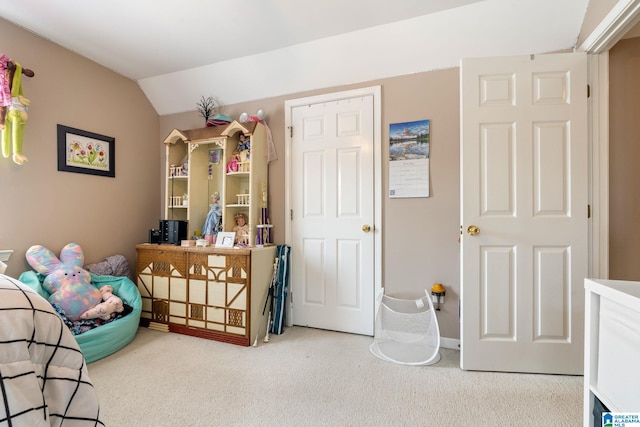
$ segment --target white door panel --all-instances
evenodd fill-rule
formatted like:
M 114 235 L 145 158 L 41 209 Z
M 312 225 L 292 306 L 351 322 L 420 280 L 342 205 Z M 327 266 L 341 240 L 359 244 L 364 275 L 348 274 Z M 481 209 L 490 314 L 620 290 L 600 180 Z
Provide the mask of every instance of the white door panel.
M 374 233 L 362 231 L 365 224 L 374 228 L 375 213 L 374 182 L 374 132 L 373 95 L 367 95 L 327 102 L 298 106 L 291 110 L 292 139 L 291 144 L 291 192 L 290 197 L 292 258 L 296 260 L 292 265 L 293 324 L 369 335 L 373 334 L 375 304 Z
M 462 223 L 461 254 L 461 349 L 462 369 L 575 374 L 582 374 L 583 354 L 583 279 L 587 276 L 588 258 L 587 224 L 588 170 L 586 54 L 561 54 L 463 60 L 461 70 L 461 175 L 461 219 Z M 478 226 L 480 234 L 473 236 L 466 232 L 469 225 Z

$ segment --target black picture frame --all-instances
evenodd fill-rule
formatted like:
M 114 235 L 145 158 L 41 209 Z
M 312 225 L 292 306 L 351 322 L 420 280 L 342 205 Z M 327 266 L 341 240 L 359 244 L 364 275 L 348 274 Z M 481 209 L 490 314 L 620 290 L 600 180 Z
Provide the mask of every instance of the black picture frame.
M 58 160 L 58 171 L 79 173 L 110 177 L 115 177 L 115 138 L 58 124 L 57 126 Z

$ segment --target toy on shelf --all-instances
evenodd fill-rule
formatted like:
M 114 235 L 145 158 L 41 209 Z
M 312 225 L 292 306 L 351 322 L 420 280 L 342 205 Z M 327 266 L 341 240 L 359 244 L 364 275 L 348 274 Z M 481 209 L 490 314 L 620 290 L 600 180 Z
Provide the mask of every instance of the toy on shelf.
M 231 173 L 238 172 L 239 168 L 238 164 L 240 160 L 238 152 L 234 152 L 234 153 L 231 159 L 227 165 L 226 170 L 227 173 Z
M 204 235 L 204 239 L 210 244 L 214 244 L 216 240 L 216 237 L 219 231 L 222 231 L 222 210 L 220 204 L 219 205 L 220 196 L 219 192 L 213 192 L 215 193 L 211 196 L 212 202 L 202 231 Z
M 236 213 L 234 219 L 236 224 L 233 228 L 232 231 L 236 233 L 236 243 L 239 245 L 243 245 L 245 246 L 249 244 L 249 226 L 247 223 L 247 218 L 246 214 L 242 213 Z
M 264 110 L 260 109 L 256 112 L 256 116 L 250 116 L 245 112 L 242 113 L 239 117 L 239 121 L 242 123 L 249 121 L 263 122 L 266 116 Z
M 237 148 L 237 151 L 241 152 L 245 151 L 249 151 L 251 147 L 250 144 L 250 137 L 243 134 L 239 134 L 239 140 Z
M 265 120 L 266 114 L 263 109 L 259 109 L 255 116 L 251 116 L 244 112 L 239 116 L 239 120 L 241 123 L 250 122 L 250 121 L 262 123 L 265 127 L 266 134 L 267 138 L 267 158 L 268 162 L 272 161 L 277 159 L 277 155 L 271 131 Z
M 238 159 L 237 163 L 238 167 L 238 172 L 250 172 L 250 148 L 251 146 L 250 141 L 250 137 L 245 135 L 241 133 L 239 136 L 239 140 L 236 151 L 238 155 Z
M 272 230 L 273 226 L 270 222 L 268 214 L 267 201 L 267 196 L 266 183 L 262 183 L 262 192 L 263 206 L 265 206 L 261 208 L 261 213 L 260 224 L 256 225 L 257 230 L 256 235 L 256 241 L 255 243 L 258 247 L 272 244 Z

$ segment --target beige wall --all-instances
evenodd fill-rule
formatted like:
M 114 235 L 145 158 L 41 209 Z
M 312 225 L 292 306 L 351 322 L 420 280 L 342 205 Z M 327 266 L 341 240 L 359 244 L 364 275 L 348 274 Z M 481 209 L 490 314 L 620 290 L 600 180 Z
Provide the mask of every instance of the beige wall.
M 623 39 L 629 38 L 640 37 L 640 22 L 627 31 L 627 32 L 623 37 Z
M 609 218 L 610 224 L 609 237 L 609 275 L 610 279 L 629 280 L 640 280 L 640 264 L 637 259 L 640 254 L 640 228 L 638 224 L 640 217 L 640 169 L 638 165 L 640 158 L 640 37 L 621 40 L 611 49 L 609 54 L 610 72 L 609 161 L 610 174 L 609 179 Z
M 16 276 L 30 268 L 23 257 L 27 248 L 35 244 L 42 244 L 57 253 L 67 243 L 76 242 L 85 249 L 85 263 L 99 262 L 109 255 L 124 254 L 131 263 L 135 263 L 135 244 L 147 239 L 148 229 L 157 224 L 160 203 L 159 176 L 160 154 L 158 136 L 158 116 L 136 83 L 16 26 L 0 19 L 0 51 L 35 72 L 35 77 L 23 80 L 24 94 L 31 102 L 25 133 L 23 153 L 30 159 L 27 164 L 20 166 L 0 156 L 0 249 L 14 249 L 6 274 Z M 116 138 L 116 177 L 112 178 L 57 171 L 57 123 Z
M 457 242 L 459 226 L 459 70 L 455 68 L 363 83 L 358 85 L 338 87 L 325 91 L 313 91 L 223 107 L 222 112 L 236 119 L 243 111 L 253 115 L 261 107 L 267 114 L 267 121 L 274 136 L 278 159 L 270 164 L 269 186 L 270 216 L 274 225 L 275 243 L 284 243 L 285 214 L 284 107 L 285 100 L 375 85 L 382 86 L 383 196 L 383 285 L 388 293 L 398 296 L 420 296 L 436 282 L 442 282 L 447 289 L 446 302 L 438 315 L 442 335 L 451 338 L 459 338 L 458 304 L 459 286 L 459 246 Z M 431 119 L 431 198 L 391 199 L 385 196 L 388 192 L 388 151 L 389 123 Z M 204 121 L 194 112 L 160 117 L 160 141 L 174 128 L 187 129 L 201 127 Z M 215 97 L 215 87 L 211 92 Z
M 590 0 L 587 8 L 579 36 L 577 42 L 577 47 L 580 47 L 585 40 L 595 29 L 611 10 L 618 2 L 620 0 Z

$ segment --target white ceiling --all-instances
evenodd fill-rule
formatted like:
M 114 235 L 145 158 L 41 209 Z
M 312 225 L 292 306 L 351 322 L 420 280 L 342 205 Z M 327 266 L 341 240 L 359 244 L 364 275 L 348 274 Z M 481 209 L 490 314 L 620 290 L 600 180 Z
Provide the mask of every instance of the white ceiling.
M 160 115 L 193 110 L 200 96 L 215 96 L 223 103 L 227 104 L 435 69 L 456 66 L 462 57 L 546 52 L 574 47 L 589 0 L 339 0 L 102 0 L 21 0 L 0 2 L 1 17 L 138 82 Z M 229 81 L 242 82 L 244 89 L 229 86 Z

